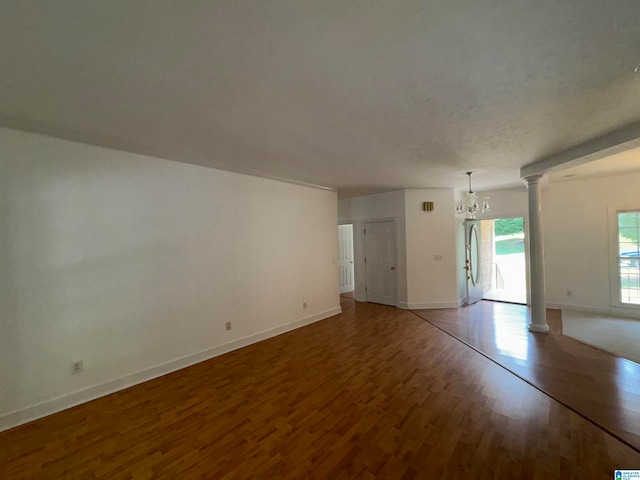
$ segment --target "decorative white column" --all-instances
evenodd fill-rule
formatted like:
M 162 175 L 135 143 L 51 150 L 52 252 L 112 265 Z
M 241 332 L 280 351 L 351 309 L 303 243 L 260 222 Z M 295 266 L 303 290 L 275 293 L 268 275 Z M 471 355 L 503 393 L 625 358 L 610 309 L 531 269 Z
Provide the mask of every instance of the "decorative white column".
M 530 277 L 531 299 L 531 320 L 529 327 L 529 332 L 548 333 L 549 329 L 546 318 L 545 278 L 544 263 L 543 228 L 542 222 L 541 193 L 541 188 L 540 181 L 543 175 L 533 175 L 526 178 L 528 185 L 529 227 L 530 251 Z

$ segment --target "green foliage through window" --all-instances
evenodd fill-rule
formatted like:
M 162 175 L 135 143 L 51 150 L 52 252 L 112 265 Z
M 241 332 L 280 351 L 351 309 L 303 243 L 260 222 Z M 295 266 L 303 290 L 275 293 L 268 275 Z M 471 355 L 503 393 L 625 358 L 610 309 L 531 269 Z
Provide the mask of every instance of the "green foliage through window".
M 618 226 L 620 235 L 632 242 L 637 244 L 640 230 L 640 211 L 634 211 L 630 212 L 618 213 Z
M 501 240 L 495 242 L 495 251 L 496 255 L 523 254 L 524 252 L 524 240 L 521 238 L 510 238 L 512 239 Z
M 523 233 L 524 231 L 524 219 L 521 217 L 517 218 L 511 218 L 499 219 L 495 221 L 494 226 L 494 232 L 495 236 L 513 235 Z

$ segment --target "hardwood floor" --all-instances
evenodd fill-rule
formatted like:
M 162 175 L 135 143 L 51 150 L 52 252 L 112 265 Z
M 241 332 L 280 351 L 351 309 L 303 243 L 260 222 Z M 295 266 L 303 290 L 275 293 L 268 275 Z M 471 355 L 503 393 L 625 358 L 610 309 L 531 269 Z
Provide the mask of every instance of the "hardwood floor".
M 639 453 L 446 333 L 408 311 L 341 298 L 344 313 L 0 434 L 1 479 L 56 479 L 101 478 L 115 479 L 330 478 L 466 478 L 483 479 L 612 478 L 615 468 L 640 468 Z
M 529 312 L 526 306 L 482 301 L 472 306 L 458 309 L 434 310 L 418 310 L 413 312 L 477 349 L 561 402 L 640 450 L 640 365 L 562 335 L 561 311 L 548 309 L 549 336 L 528 333 Z

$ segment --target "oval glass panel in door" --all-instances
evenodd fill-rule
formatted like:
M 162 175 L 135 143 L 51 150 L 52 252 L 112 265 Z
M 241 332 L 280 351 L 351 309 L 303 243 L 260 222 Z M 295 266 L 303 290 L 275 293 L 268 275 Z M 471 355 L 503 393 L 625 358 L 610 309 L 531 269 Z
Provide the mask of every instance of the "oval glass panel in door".
M 476 224 L 472 224 L 470 230 L 469 235 L 470 255 L 469 272 L 470 276 L 473 286 L 476 286 L 478 282 L 479 268 L 480 248 L 478 235 L 477 231 Z

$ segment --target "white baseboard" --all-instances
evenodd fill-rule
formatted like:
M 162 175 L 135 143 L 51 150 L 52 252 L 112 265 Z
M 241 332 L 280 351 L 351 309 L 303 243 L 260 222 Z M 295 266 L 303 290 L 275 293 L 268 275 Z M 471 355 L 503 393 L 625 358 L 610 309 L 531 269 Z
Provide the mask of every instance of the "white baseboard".
M 195 353 L 109 381 L 55 398 L 15 411 L 0 415 L 0 432 L 17 426 L 52 414 L 118 391 L 150 380 L 232 351 L 333 316 L 343 312 L 339 306 L 284 325 L 278 326 L 228 343 Z
M 610 307 L 610 315 L 631 318 L 636 319 L 640 319 L 640 308 L 630 307 Z
M 411 310 L 416 309 L 435 309 L 454 308 L 458 308 L 459 306 L 458 302 L 420 302 L 416 303 L 408 303 L 407 308 Z
M 565 310 L 570 310 L 601 315 L 616 316 L 636 319 L 640 318 L 640 309 L 632 307 L 619 307 L 613 306 L 609 308 L 605 308 L 588 306 L 580 306 L 564 304 L 547 303 L 547 308 Z
M 457 308 L 464 304 L 465 300 L 463 298 L 462 303 L 458 302 L 448 303 L 442 302 L 420 303 L 397 302 L 396 308 L 403 309 L 430 309 L 453 308 Z M 365 299 L 361 301 L 366 301 Z

